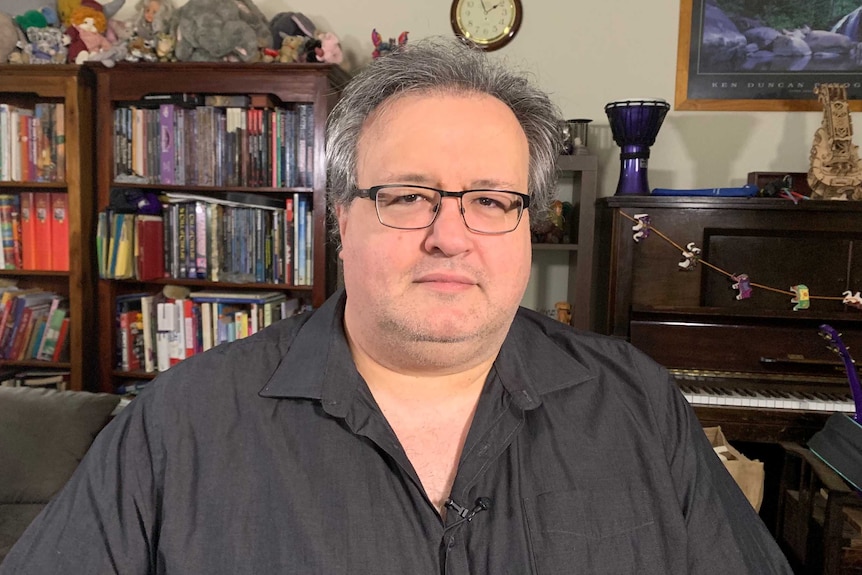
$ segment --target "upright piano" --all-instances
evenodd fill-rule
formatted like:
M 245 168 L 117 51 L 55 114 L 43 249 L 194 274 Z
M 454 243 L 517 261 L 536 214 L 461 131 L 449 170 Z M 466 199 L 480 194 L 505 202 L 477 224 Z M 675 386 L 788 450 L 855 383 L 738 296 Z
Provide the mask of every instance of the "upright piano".
M 767 443 L 807 441 L 833 411 L 851 411 L 853 407 L 843 363 L 818 333 L 824 322 L 842 333 L 843 342 L 862 359 L 862 309 L 843 304 L 843 295 L 862 291 L 862 202 L 803 200 L 796 203 L 785 199 L 755 198 L 616 196 L 599 200 L 596 269 L 597 309 L 595 331 L 625 338 L 670 370 L 704 426 L 720 425 L 730 440 Z M 805 285 L 811 298 L 807 308 L 793 301 L 792 286 Z M 637 220 L 648 214 L 651 233 L 635 242 Z M 734 278 L 746 274 L 753 285 L 750 297 L 743 298 Z M 691 246 L 700 250 L 699 259 L 684 256 Z

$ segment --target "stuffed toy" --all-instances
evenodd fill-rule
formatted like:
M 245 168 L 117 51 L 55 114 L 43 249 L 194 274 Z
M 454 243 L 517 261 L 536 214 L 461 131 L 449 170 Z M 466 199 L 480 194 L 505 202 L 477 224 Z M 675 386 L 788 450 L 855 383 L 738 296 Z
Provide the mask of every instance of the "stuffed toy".
M 178 61 L 231 61 L 254 62 L 261 59 L 261 49 L 272 47 L 272 40 L 266 17 L 250 0 L 190 0 L 177 10 L 171 21 L 171 31 L 176 40 L 174 52 Z
M 408 40 L 408 32 L 404 31 L 399 35 L 397 44 L 395 38 L 390 38 L 388 42 L 383 42 L 382 37 L 375 28 L 372 31 L 372 42 L 375 48 L 372 54 L 372 58 L 375 59 L 388 54 L 394 50 L 406 44 Z
M 297 61 L 322 62 L 338 64 L 344 60 L 339 40 L 336 35 L 330 32 L 323 33 L 317 31 L 315 25 L 304 14 L 293 12 L 283 12 L 275 15 L 270 22 L 270 28 L 275 46 L 282 45 L 283 39 L 292 36 L 301 36 L 306 38 L 304 46 Z
M 168 32 L 158 32 L 156 39 L 156 43 L 155 50 L 158 61 L 165 62 L 177 61 L 174 54 L 175 42 L 175 38 Z
M 107 20 L 102 10 L 102 6 L 94 0 L 82 0 L 82 4 L 72 11 L 71 20 L 71 25 L 66 31 L 71 40 L 68 51 L 68 59 L 70 63 L 81 64 L 87 61 L 100 61 L 110 68 L 116 60 L 122 59 L 125 55 L 125 44 L 119 44 L 115 46 L 105 35 L 107 28 Z
M 317 34 L 317 41 L 319 45 L 315 46 L 314 53 L 314 60 L 309 59 L 309 61 L 314 61 L 335 64 L 340 64 L 343 60 L 343 54 L 339 40 L 336 35 L 330 32 L 326 32 Z
M 16 23 L 12 16 L 4 12 L 0 12 L 0 64 L 7 62 L 15 54 L 21 54 L 15 50 L 19 47 L 18 42 L 22 43 L 27 42 L 23 32 Z
M 158 60 L 155 50 L 155 40 L 147 39 L 140 36 L 134 36 L 126 42 L 126 51 L 125 60 L 131 62 L 140 62 L 138 61 L 154 62 Z
M 304 54 L 304 47 L 307 40 L 306 36 L 287 36 L 282 39 L 280 50 L 265 49 L 263 59 L 266 62 L 293 63 L 299 62 Z
M 68 59 L 69 63 L 81 64 L 89 59 L 90 54 L 111 48 L 111 43 L 104 35 L 107 29 L 107 21 L 102 11 L 89 6 L 82 5 L 75 8 L 70 16 L 70 25 L 66 31 L 71 40 L 68 52 Z
M 57 27 L 47 26 L 45 27 L 29 27 L 26 31 L 27 42 L 21 42 L 21 48 L 20 59 L 16 59 L 15 63 L 34 64 L 62 64 L 67 62 L 67 46 L 72 40 Z
M 300 13 L 292 12 L 282 12 L 275 15 L 270 21 L 269 26 L 272 36 L 272 47 L 278 47 L 282 45 L 282 39 L 288 36 L 298 36 L 306 38 L 314 38 L 316 34 L 316 28 L 312 22 L 307 17 Z
M 74 9 L 85 3 L 84 0 L 57 0 L 57 15 L 60 27 L 67 27 L 71 26 L 71 15 Z M 111 20 L 125 4 L 125 0 L 112 0 L 103 6 L 94 0 L 87 3 L 93 8 L 101 10 L 105 16 L 106 20 Z

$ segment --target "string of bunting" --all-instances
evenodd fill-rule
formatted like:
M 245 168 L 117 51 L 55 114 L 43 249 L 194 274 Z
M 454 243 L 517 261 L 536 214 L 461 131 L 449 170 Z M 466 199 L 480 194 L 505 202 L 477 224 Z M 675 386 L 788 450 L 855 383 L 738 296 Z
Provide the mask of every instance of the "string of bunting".
M 850 291 L 843 292 L 842 296 L 821 296 L 811 295 L 808 287 L 804 284 L 792 285 L 789 290 L 785 290 L 753 282 L 746 273 L 733 274 L 700 258 L 701 250 L 692 241 L 684 246 L 677 243 L 653 226 L 649 214 L 642 213 L 631 216 L 621 211 L 621 215 L 635 223 L 632 227 L 634 241 L 638 242 L 648 237 L 652 232 L 681 252 L 683 260 L 677 264 L 682 271 L 693 271 L 699 263 L 733 280 L 732 288 L 738 290 L 737 300 L 747 299 L 751 297 L 753 288 L 757 288 L 790 296 L 794 311 L 809 309 L 811 300 L 841 301 L 845 305 L 862 310 L 862 294 L 858 291 L 854 293 Z

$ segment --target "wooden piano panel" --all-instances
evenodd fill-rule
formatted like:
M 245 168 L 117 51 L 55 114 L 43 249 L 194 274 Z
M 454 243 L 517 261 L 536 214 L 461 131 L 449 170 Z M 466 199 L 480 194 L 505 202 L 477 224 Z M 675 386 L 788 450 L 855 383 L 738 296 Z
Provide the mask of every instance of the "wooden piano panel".
M 755 441 L 765 443 L 775 443 L 786 441 L 804 444 L 811 436 L 823 427 L 829 414 L 816 412 L 808 412 L 724 407 L 694 406 L 694 410 L 701 424 L 705 427 L 720 426 L 726 437 L 735 441 Z
M 825 340 L 818 334 L 818 326 L 827 319 L 802 317 L 793 321 L 783 318 L 758 318 L 739 316 L 712 317 L 693 313 L 635 311 L 630 326 L 630 342 L 666 367 L 706 370 L 729 370 L 769 375 L 782 374 L 806 374 L 831 376 L 844 381 L 844 367 L 839 357 L 828 349 Z M 854 325 L 845 319 L 834 320 L 828 322 L 842 333 L 842 340 L 851 349 L 858 349 L 862 354 L 862 325 Z

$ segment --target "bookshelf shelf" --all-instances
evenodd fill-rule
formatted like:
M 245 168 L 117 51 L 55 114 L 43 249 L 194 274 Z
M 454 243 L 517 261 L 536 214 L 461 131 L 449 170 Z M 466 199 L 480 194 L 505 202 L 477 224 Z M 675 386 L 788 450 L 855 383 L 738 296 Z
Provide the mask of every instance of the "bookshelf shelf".
M 576 243 L 555 244 L 549 243 L 533 243 L 534 271 L 525 304 L 535 309 L 545 311 L 552 310 L 556 301 L 566 301 L 573 306 L 572 326 L 582 329 L 591 329 L 593 324 L 592 304 L 594 300 L 592 287 L 595 262 L 594 253 L 595 208 L 597 189 L 597 157 L 593 155 L 564 155 L 559 157 L 558 164 L 562 184 L 571 185 L 572 202 L 576 207 L 576 221 L 572 223 L 572 239 L 577 239 Z
M 106 272 L 97 283 L 98 348 L 101 389 L 110 393 L 130 381 L 151 379 L 156 373 L 136 368 L 137 360 L 128 357 L 127 330 L 120 327 L 118 305 L 143 293 L 155 294 L 172 285 L 192 291 L 213 290 L 257 292 L 278 291 L 317 308 L 335 288 L 335 264 L 328 247 L 325 189 L 324 130 L 326 119 L 349 76 L 338 67 L 325 64 L 282 65 L 227 63 L 156 63 L 141 65 L 121 62 L 109 69 L 98 65 L 90 67 L 96 77 L 96 212 L 105 211 L 122 190 L 138 190 L 160 194 L 184 194 L 233 200 L 225 194 L 266 196 L 266 202 L 279 201 L 284 212 L 286 200 L 308 202 L 309 249 L 300 257 L 309 258 L 309 286 L 270 280 L 286 279 L 268 269 L 261 276 L 256 268 L 252 275 L 260 282 L 211 281 L 214 248 L 210 238 L 221 238 L 222 229 L 210 235 L 211 220 L 206 207 L 207 266 L 196 263 L 194 273 L 188 270 L 193 263 L 188 257 L 171 271 L 166 260 L 167 277 L 136 275 L 155 279 L 108 279 L 126 274 Z M 255 168 L 235 163 L 248 161 L 248 148 L 230 148 L 232 155 L 223 152 L 237 140 L 220 139 L 229 133 L 227 108 L 240 108 L 241 119 L 251 121 L 251 109 L 265 109 L 263 124 L 273 130 L 267 135 L 288 134 L 271 128 L 294 111 L 305 122 L 306 132 L 298 128 L 296 134 L 304 134 L 305 168 L 298 181 L 279 178 L 287 172 L 276 172 L 275 163 L 263 164 L 264 176 L 228 180 Z M 266 234 L 258 241 L 259 220 L 236 221 L 247 233 L 234 232 L 238 243 L 218 244 L 221 258 L 227 251 L 262 254 L 266 245 L 276 245 L 273 221 L 280 221 L 277 211 L 272 222 L 266 221 Z M 188 111 L 193 110 L 192 123 L 214 127 L 215 144 L 208 156 L 203 163 L 190 163 L 190 158 L 203 159 L 201 153 L 187 147 Z M 156 160 L 151 147 L 134 148 L 139 135 L 169 129 L 170 141 L 179 140 L 171 153 Z M 171 230 L 193 213 L 190 200 L 188 215 L 180 216 L 165 208 L 161 225 Z M 167 232 L 164 251 L 173 262 L 178 261 L 172 247 L 183 240 Z M 220 272 L 221 277 L 248 278 L 248 270 Z M 212 104 L 215 95 L 234 102 L 246 100 L 245 104 Z M 207 105 L 217 108 L 215 113 L 198 111 Z M 135 121 L 147 127 L 135 133 Z M 139 178 L 117 177 L 129 173 L 137 174 Z M 272 141 L 264 139 L 265 145 L 275 145 L 275 135 Z M 302 185 L 274 186 L 278 182 Z M 162 113 L 170 118 L 161 124 Z
M 95 331 L 96 323 L 92 300 L 95 289 L 95 262 L 92 249 L 95 230 L 91 150 L 93 143 L 93 76 L 88 70 L 74 65 L 21 65 L 5 66 L 0 78 L 0 103 L 21 108 L 32 108 L 39 104 L 52 104 L 63 113 L 58 119 L 64 126 L 65 159 L 56 167 L 62 171 L 57 181 L 0 181 L 0 194 L 18 196 L 26 192 L 51 194 L 65 200 L 68 225 L 68 271 L 9 269 L 0 270 L 0 279 L 14 279 L 22 289 L 37 288 L 52 291 L 64 297 L 68 308 L 68 361 L 59 362 L 30 360 L 0 360 L 0 367 L 14 367 L 69 370 L 68 388 L 74 390 L 95 390 L 100 387 L 95 377 L 95 348 L 89 340 Z

